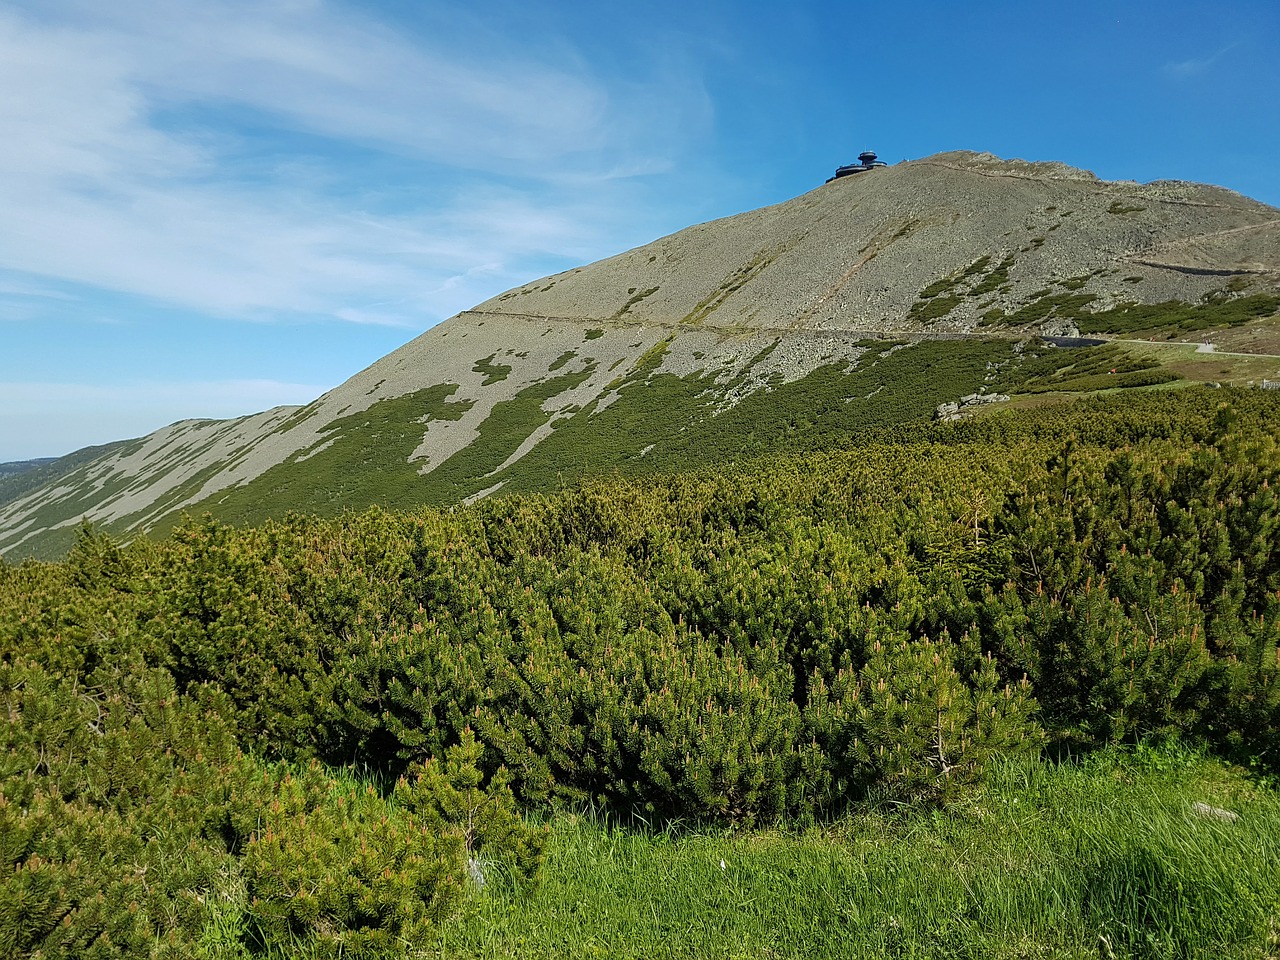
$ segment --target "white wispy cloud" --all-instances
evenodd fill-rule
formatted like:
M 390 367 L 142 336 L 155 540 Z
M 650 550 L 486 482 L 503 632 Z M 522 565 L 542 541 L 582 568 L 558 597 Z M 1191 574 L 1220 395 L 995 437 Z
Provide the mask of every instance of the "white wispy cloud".
M 608 186 L 612 180 L 662 171 L 708 118 L 695 79 L 668 64 L 626 85 L 598 77 L 568 49 L 537 58 L 503 45 L 405 36 L 354 8 L 320 0 L 117 0 L 113 3 L 45 0 L 0 7 L 0 165 L 0 268 L 122 292 L 216 315 L 256 320 L 324 314 L 356 322 L 422 326 L 517 282 L 537 258 L 600 255 L 603 235 L 638 216 L 635 196 Z M 422 182 L 410 190 L 402 183 L 369 182 L 327 153 L 357 148 L 396 167 L 397 179 L 419 170 Z M 235 124 L 256 118 L 282 141 L 270 152 L 241 142 Z M 381 192 L 410 198 L 391 213 Z M 315 138 L 312 147 L 285 141 L 294 134 Z M 646 136 L 628 134 L 640 119 Z M 515 177 L 520 190 L 499 185 Z
M 1170 62 L 1165 64 L 1165 72 L 1170 76 L 1176 79 L 1186 79 L 1198 77 L 1206 73 L 1211 69 L 1229 53 L 1242 45 L 1238 42 L 1224 46 L 1214 53 L 1204 57 Z
M 218 0 L 206 3 L 136 0 L 124 3 L 75 5 L 86 23 L 96 25 L 128 59 L 137 85 L 161 103 L 209 100 L 241 103 L 321 134 L 390 144 L 417 155 L 471 167 L 497 167 L 517 159 L 546 168 L 559 157 L 600 147 L 609 94 L 592 76 L 565 63 L 551 64 L 507 48 L 490 52 L 476 42 L 459 49 L 406 37 L 353 8 L 330 3 L 275 0 L 253 3 Z

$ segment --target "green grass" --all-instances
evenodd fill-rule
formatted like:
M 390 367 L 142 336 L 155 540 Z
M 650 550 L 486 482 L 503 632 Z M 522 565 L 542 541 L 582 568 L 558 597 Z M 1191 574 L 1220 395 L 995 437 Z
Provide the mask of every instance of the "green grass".
M 585 815 L 558 815 L 539 887 L 522 894 L 498 877 L 445 926 L 430 955 L 449 957 L 814 957 L 987 957 L 1246 958 L 1274 956 L 1280 942 L 1280 798 L 1225 766 L 1157 752 L 1138 758 L 1110 753 L 1086 762 L 1056 765 L 1041 761 L 999 767 L 986 786 L 947 810 L 868 810 L 821 829 L 743 832 L 626 829 Z M 1231 823 L 1194 815 L 1196 801 L 1231 810 L 1241 818 Z
M 481 864 L 485 879 L 427 942 L 403 945 L 405 958 L 821 958 L 1065 958 L 1265 960 L 1280 949 L 1280 796 L 1240 771 L 1174 746 L 1103 753 L 1064 763 L 1033 760 L 996 764 L 985 782 L 944 809 L 869 806 L 829 824 L 735 832 L 674 823 L 661 830 L 592 813 L 563 811 L 550 816 L 551 838 L 539 877 L 531 888 L 492 864 Z M 221 880 L 196 955 L 213 960 L 246 960 L 247 899 L 243 881 L 234 871 Z M 254 956 L 313 960 L 321 955 L 300 946 L 283 953 L 273 949 Z M 1197 803 L 1236 815 L 1234 822 L 1196 813 Z

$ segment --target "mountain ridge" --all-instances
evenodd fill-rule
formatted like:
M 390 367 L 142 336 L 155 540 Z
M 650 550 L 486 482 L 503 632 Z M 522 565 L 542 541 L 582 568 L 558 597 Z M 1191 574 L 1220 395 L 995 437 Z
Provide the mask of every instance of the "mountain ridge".
M 875 405 L 889 385 L 877 379 L 892 369 L 902 379 L 923 365 L 938 371 L 911 407 L 915 417 L 941 403 L 1017 381 L 1013 371 L 1041 370 L 1036 336 L 1079 336 L 1082 327 L 1174 336 L 1208 328 L 1272 332 L 1280 288 L 1280 211 L 1222 188 L 1176 181 L 1108 182 L 1065 164 L 1012 161 L 960 150 L 841 178 L 788 201 L 697 225 L 605 259 L 515 287 L 437 325 L 304 407 L 280 408 L 228 421 L 184 421 L 126 443 L 0 506 L 0 553 L 15 557 L 56 551 L 82 517 L 120 533 L 163 527 L 184 510 L 206 510 L 251 522 L 283 509 L 335 509 L 372 503 L 461 502 L 508 489 L 538 489 L 553 467 L 529 467 L 558 450 L 581 476 L 597 465 L 670 461 L 683 433 L 715 439 L 716 418 L 753 395 L 791 404 L 802 394 L 824 412 L 809 424 L 830 431 L 844 409 L 852 427 L 896 415 Z M 1106 369 L 1154 369 L 1165 359 L 1116 359 L 1115 346 Z M 658 415 L 667 416 L 676 435 L 664 435 Z M 608 420 L 614 436 L 591 437 Z M 759 406 L 758 417 L 773 423 L 774 413 Z

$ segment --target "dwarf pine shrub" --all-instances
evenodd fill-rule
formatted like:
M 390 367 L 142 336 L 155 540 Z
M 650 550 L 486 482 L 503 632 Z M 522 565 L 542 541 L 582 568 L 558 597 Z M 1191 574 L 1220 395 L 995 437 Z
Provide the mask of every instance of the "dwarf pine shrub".
M 480 768 L 483 747 L 468 728 L 459 744 L 448 749 L 441 760 L 431 760 L 409 771 L 411 776 L 398 780 L 391 800 L 397 808 L 436 825 L 449 835 L 460 837 L 468 863 L 502 866 L 508 875 L 527 883 L 534 879 L 540 866 L 548 833 L 546 829 L 528 825 L 521 815 L 510 787 L 510 779 L 504 766 L 486 780 Z
M 819 676 L 812 687 L 806 719 L 815 741 L 823 747 L 835 789 L 865 795 L 869 790 L 891 799 L 933 802 L 946 799 L 979 779 L 993 757 L 1036 753 L 1043 738 L 1033 719 L 1035 710 L 1029 682 L 1002 685 L 991 656 L 980 658 L 975 669 L 966 675 L 957 665 L 961 652 L 947 640 L 910 641 L 902 637 L 875 642 L 868 662 L 861 670 L 841 669 L 829 687 Z
M 385 957 L 402 956 L 410 946 L 421 943 L 434 924 L 447 915 L 460 895 L 464 864 L 462 839 L 433 818 L 390 808 L 372 788 L 338 778 L 313 765 L 281 776 L 265 776 L 265 806 L 257 807 L 259 819 L 245 849 L 242 868 L 247 880 L 249 944 L 267 951 L 301 951 L 320 956 Z
M 23 659 L 0 665 L 0 700 L 6 707 L 0 733 L 0 954 L 16 957 L 134 957 L 169 948 L 178 956 L 182 944 L 191 942 L 206 921 L 205 897 L 230 859 L 220 831 L 223 812 L 219 796 L 229 782 L 236 750 L 224 720 L 179 697 L 170 675 L 123 658 L 121 663 L 101 665 L 85 678 L 58 677 Z

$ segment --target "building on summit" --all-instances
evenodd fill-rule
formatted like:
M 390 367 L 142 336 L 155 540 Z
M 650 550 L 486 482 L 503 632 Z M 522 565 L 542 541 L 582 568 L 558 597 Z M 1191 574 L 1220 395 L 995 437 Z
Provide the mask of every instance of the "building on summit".
M 888 166 L 883 162 L 878 160 L 875 152 L 867 150 L 858 155 L 858 163 L 840 166 L 836 170 L 834 175 L 825 182 L 829 183 L 839 178 L 867 171 L 873 169 Z

